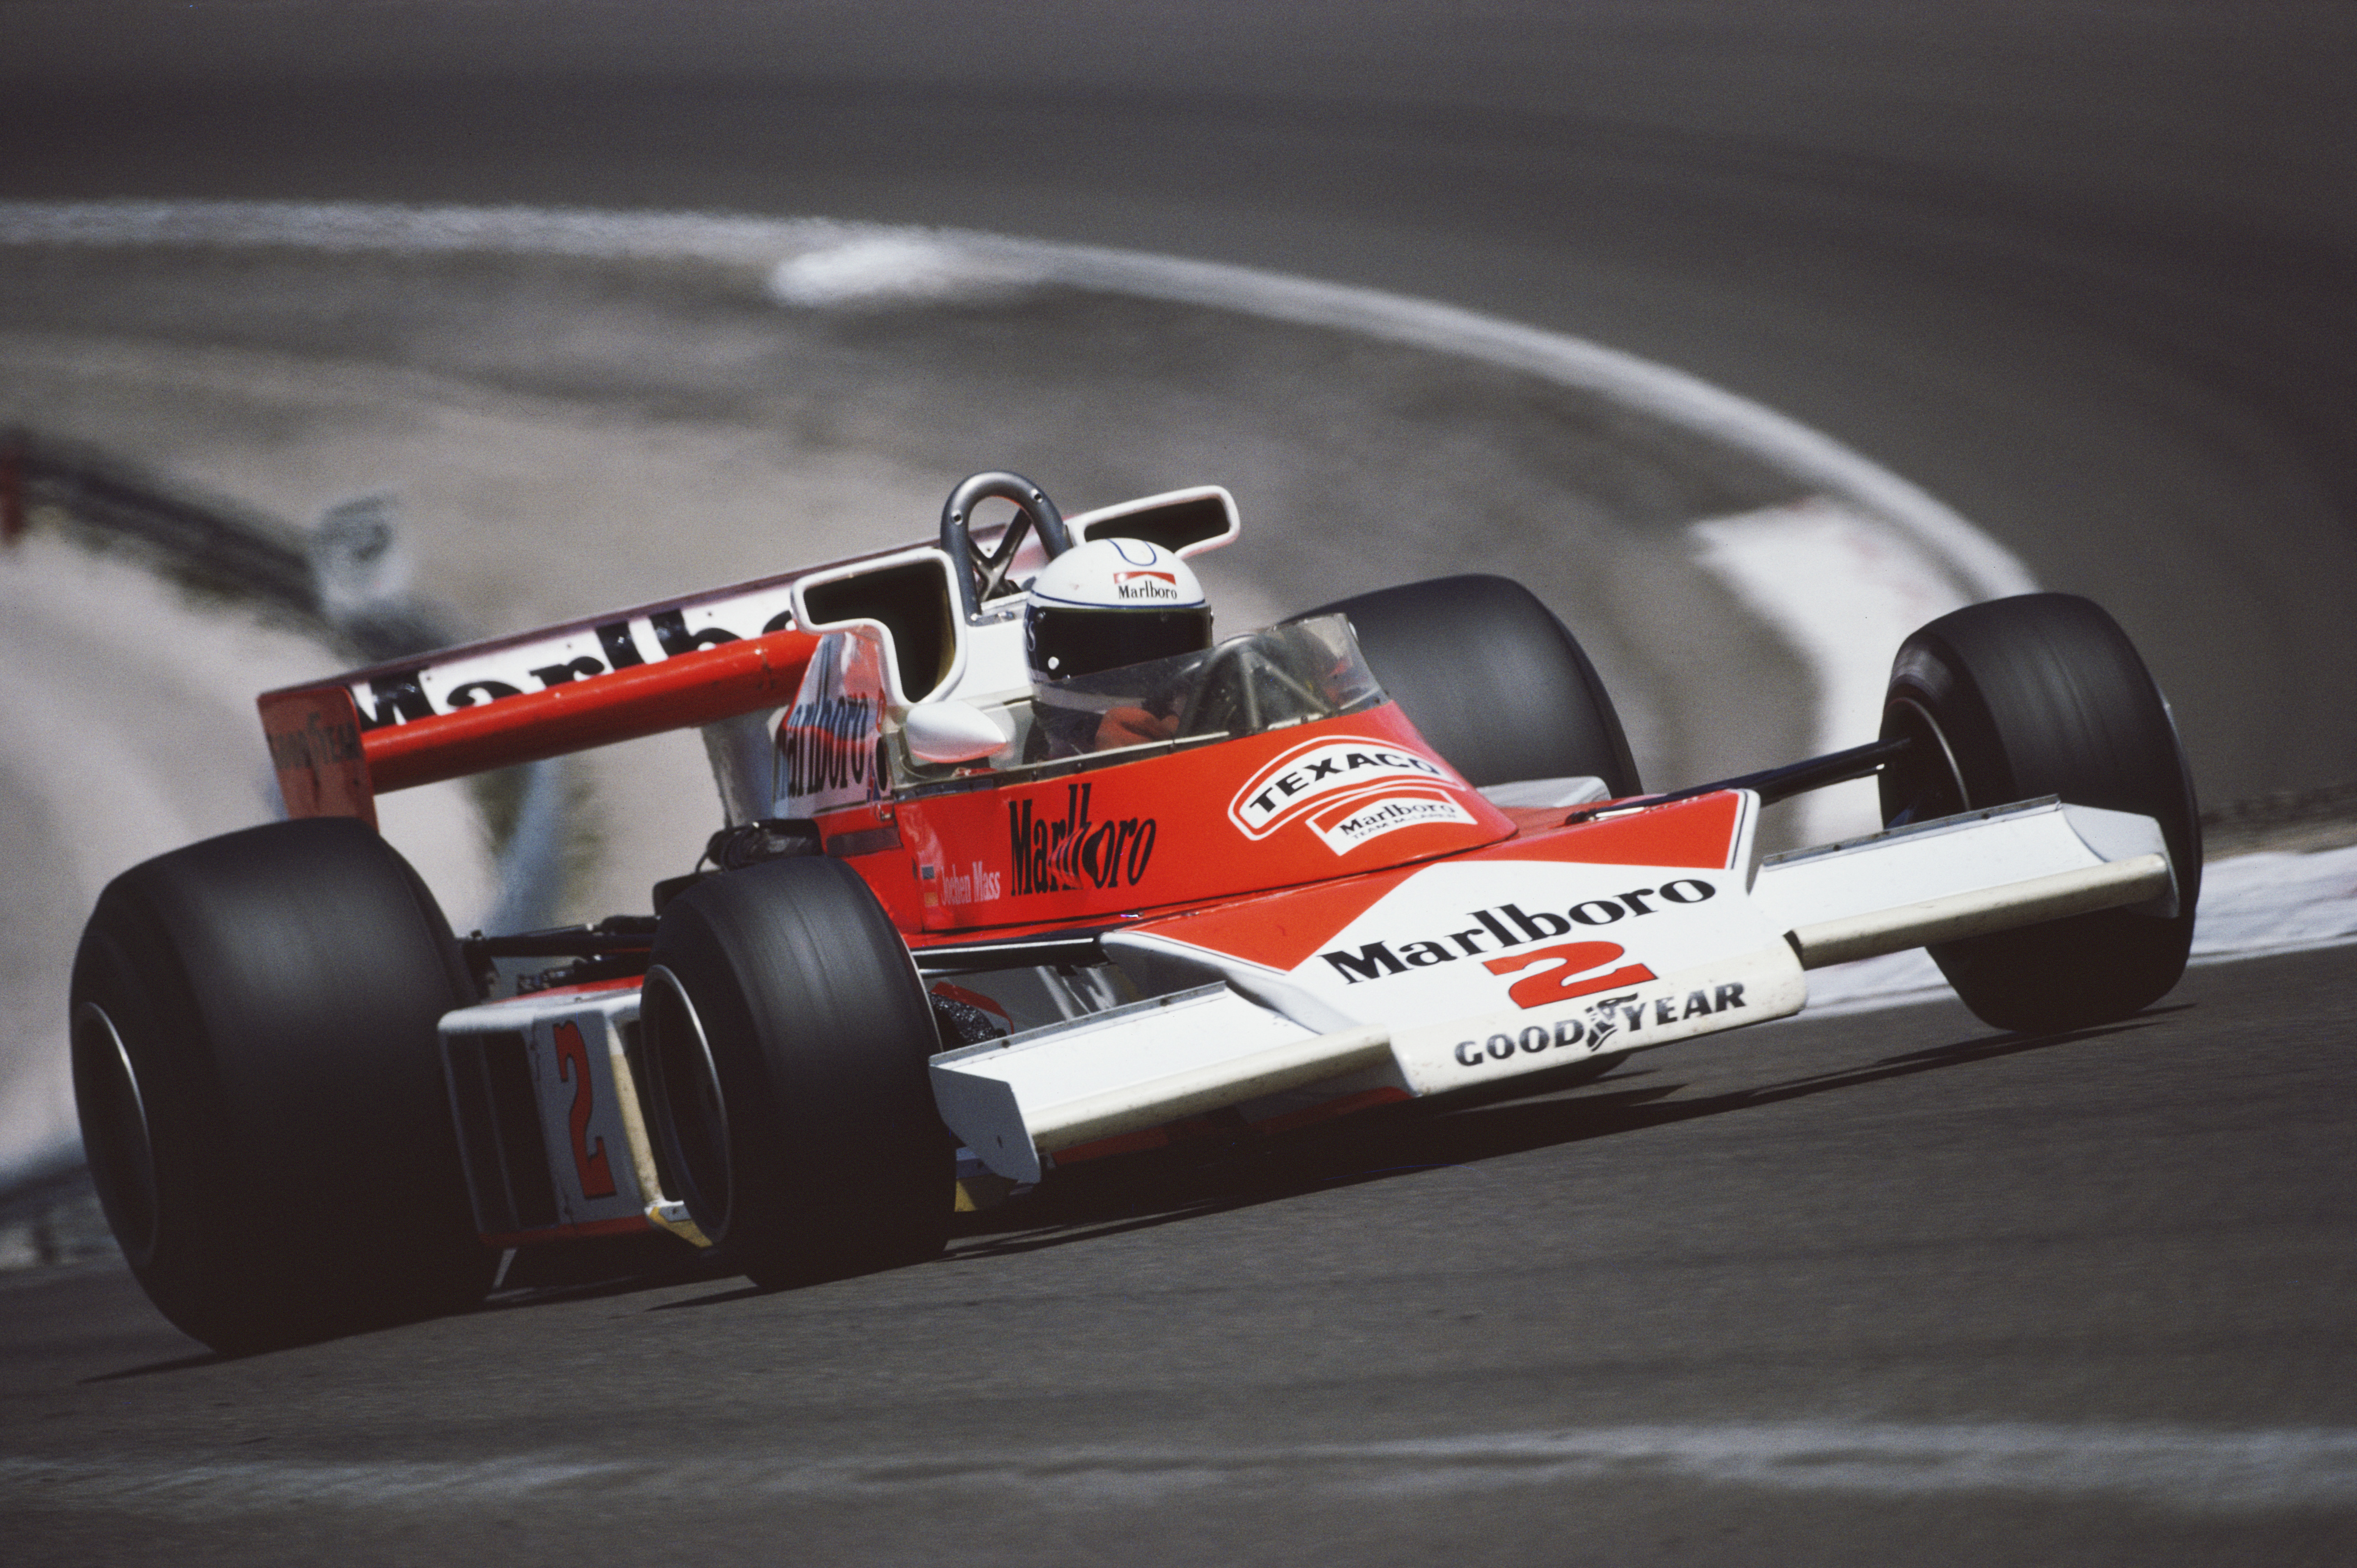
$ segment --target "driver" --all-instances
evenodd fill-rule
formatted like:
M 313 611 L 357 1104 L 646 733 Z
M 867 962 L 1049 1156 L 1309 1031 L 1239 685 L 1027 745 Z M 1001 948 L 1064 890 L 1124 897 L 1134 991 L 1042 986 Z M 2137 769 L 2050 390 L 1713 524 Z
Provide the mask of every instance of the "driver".
M 1069 756 L 1174 737 L 1179 722 L 1177 684 L 1164 681 L 1159 691 L 1120 692 L 1116 682 L 1088 681 L 1077 688 L 1071 682 L 1211 647 L 1212 615 L 1193 571 L 1175 554 L 1151 542 L 1110 537 L 1075 545 L 1049 563 L 1028 585 L 1025 611 L 1026 640 L 1035 694 L 1036 734 L 1046 735 L 1048 756 Z

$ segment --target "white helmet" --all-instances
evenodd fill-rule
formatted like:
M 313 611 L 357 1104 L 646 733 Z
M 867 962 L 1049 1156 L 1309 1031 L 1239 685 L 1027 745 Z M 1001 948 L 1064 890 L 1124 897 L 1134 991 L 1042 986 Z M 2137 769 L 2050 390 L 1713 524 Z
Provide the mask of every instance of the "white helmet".
M 1206 649 L 1211 645 L 1211 614 L 1199 581 L 1185 562 L 1161 547 L 1141 540 L 1108 538 L 1078 544 L 1051 560 L 1028 585 L 1026 609 L 1027 647 L 1035 678 L 1056 682 Z

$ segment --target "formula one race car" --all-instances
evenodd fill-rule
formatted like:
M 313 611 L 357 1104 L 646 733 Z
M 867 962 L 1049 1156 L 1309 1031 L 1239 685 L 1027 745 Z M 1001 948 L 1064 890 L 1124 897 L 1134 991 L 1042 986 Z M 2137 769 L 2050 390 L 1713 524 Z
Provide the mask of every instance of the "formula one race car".
M 2125 634 L 2087 600 L 2043 594 L 1975 605 L 1925 626 L 1898 650 L 1880 739 L 1848 751 L 1705 786 L 1646 794 L 1608 696 L 1569 631 L 1527 591 L 1500 577 L 1459 576 L 1378 591 L 1214 644 L 1186 558 L 1236 536 L 1234 502 L 1217 487 L 1157 496 L 1067 520 L 1028 479 L 989 472 L 949 497 L 937 541 L 264 694 L 263 722 L 290 820 L 191 845 L 125 872 L 101 897 L 72 977 L 72 1060 L 85 1142 L 106 1213 L 139 1281 L 176 1325 L 227 1352 L 285 1344 L 479 1302 L 509 1249 L 667 1230 L 771 1287 L 923 1259 L 943 1248 L 953 1212 L 1081 1162 L 1205 1133 L 1254 1137 L 1408 1099 L 1582 1081 L 1639 1050 L 1800 1012 L 1810 968 L 1926 944 L 1968 1007 L 2002 1029 L 2055 1031 L 2126 1016 L 2168 992 L 2186 962 L 2201 865 L 2194 798 L 2169 710 Z M 696 869 L 655 888 L 652 910 L 565 929 L 454 939 L 430 892 L 373 830 L 374 794 L 688 725 L 704 732 L 726 820 Z M 1764 858 L 1753 848 L 1760 809 L 1803 790 L 1876 775 L 1887 832 Z M 973 516 L 992 497 L 1017 509 L 996 532 Z

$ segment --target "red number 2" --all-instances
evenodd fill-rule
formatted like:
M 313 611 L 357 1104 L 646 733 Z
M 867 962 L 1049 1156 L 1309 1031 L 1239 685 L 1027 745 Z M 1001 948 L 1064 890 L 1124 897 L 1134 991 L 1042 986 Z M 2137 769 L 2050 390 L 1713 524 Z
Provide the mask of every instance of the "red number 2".
M 1631 964 L 1587 979 L 1573 979 L 1622 957 L 1626 950 L 1617 944 L 1601 941 L 1564 943 L 1486 961 L 1483 966 L 1494 974 L 1515 972 L 1544 961 L 1552 967 L 1512 983 L 1508 995 L 1521 1007 L 1530 1009 L 1615 987 L 1656 979 L 1652 972 L 1643 964 Z
M 586 1136 L 593 1107 L 594 1098 L 587 1048 L 576 1024 L 567 1021 L 556 1025 L 554 1033 L 560 1080 L 575 1082 L 576 1088 L 570 1112 L 571 1148 L 584 1198 L 615 1197 L 617 1190 L 602 1139 L 590 1143 Z

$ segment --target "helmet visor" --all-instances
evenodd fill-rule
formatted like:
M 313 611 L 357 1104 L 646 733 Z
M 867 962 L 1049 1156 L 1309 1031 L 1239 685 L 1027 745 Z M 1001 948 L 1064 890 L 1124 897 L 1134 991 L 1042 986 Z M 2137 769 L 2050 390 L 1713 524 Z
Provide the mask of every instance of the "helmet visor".
M 1208 649 L 1211 641 L 1211 612 L 1205 607 L 1168 609 L 1063 607 L 1034 604 L 1026 614 L 1031 669 L 1042 679 L 1061 681 Z

